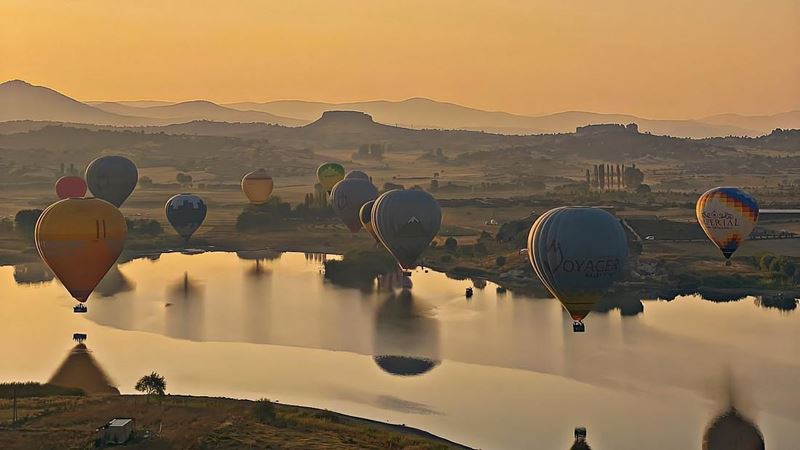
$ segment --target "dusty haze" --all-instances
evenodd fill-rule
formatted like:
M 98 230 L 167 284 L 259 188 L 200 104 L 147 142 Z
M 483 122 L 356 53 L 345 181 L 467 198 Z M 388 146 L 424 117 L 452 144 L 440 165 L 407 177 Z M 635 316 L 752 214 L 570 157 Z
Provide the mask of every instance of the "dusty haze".
M 338 102 L 423 96 L 482 108 L 529 114 L 574 110 L 636 114 L 653 118 L 696 118 L 718 113 L 771 114 L 800 108 L 800 58 L 800 6 L 793 0 L 762 2 L 729 0 L 642 2 L 638 0 L 611 0 L 600 5 L 590 1 L 444 1 L 364 2 L 356 0 L 320 1 L 157 1 L 113 2 L 86 0 L 72 2 L 7 0 L 0 5 L 0 80 L 22 78 L 35 84 L 55 86 L 82 100 L 158 99 L 172 101 L 198 99 L 227 102 L 296 98 Z

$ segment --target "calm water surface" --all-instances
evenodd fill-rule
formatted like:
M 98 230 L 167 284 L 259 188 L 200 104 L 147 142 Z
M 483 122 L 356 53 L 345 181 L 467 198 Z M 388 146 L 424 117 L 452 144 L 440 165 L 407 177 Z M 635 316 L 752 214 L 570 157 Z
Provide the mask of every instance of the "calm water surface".
M 384 280 L 380 289 L 368 292 L 335 286 L 323 280 L 321 258 L 292 252 L 258 263 L 227 252 L 196 255 L 166 254 L 156 260 L 140 259 L 121 265 L 107 277 L 88 303 L 89 314 L 72 314 L 72 301 L 57 281 L 36 282 L 35 269 L 25 274 L 9 266 L 0 267 L 0 339 L 0 380 L 47 380 L 73 347 L 72 332 L 86 332 L 91 353 L 123 393 L 130 393 L 138 377 L 155 369 L 166 376 L 170 393 L 271 399 L 332 409 L 346 413 L 418 427 L 460 442 L 485 449 L 569 448 L 573 427 L 586 426 L 594 450 L 699 449 L 704 427 L 721 410 L 728 373 L 732 374 L 739 404 L 760 426 L 769 449 L 795 449 L 800 420 L 800 396 L 796 392 L 800 366 L 800 313 L 759 308 L 753 298 L 718 304 L 695 297 L 680 297 L 672 301 L 643 301 L 644 313 L 622 317 L 618 309 L 589 315 L 586 334 L 572 334 L 569 320 L 555 300 L 496 293 L 491 282 L 468 300 L 463 295 L 471 280 L 452 280 L 439 273 L 415 271 L 410 296 L 392 288 L 397 280 Z

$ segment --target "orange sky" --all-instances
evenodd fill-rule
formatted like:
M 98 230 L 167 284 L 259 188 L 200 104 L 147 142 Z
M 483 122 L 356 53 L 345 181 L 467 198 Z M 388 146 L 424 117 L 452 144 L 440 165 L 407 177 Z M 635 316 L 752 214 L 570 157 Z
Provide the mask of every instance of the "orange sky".
M 16 78 L 51 87 L 82 100 L 164 99 L 171 100 L 207 99 L 220 102 L 293 98 L 329 101 L 396 99 L 421 96 L 482 108 L 532 114 L 569 110 L 630 113 L 650 117 L 694 117 L 723 112 L 758 114 L 800 109 L 800 3 L 796 0 L 345 0 L 112 0 L 1 0 L 0 5 L 0 81 Z

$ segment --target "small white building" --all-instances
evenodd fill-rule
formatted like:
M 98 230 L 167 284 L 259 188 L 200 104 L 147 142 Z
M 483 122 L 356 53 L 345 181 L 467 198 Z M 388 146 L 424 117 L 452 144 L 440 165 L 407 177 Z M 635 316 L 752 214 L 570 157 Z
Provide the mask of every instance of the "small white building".
M 135 428 L 135 420 L 131 418 L 115 418 L 103 426 L 97 429 L 98 435 L 98 439 L 101 445 L 114 444 L 122 444 L 126 442 L 131 438 Z

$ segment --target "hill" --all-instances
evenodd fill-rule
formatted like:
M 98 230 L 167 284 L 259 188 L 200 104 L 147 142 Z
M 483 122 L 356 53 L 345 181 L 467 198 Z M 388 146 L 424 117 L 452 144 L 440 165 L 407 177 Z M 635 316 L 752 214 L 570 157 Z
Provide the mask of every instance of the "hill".
M 283 116 L 307 120 L 317 120 L 325 111 L 346 110 L 359 111 L 372 115 L 377 122 L 418 129 L 426 128 L 470 130 L 509 134 L 570 133 L 580 126 L 607 123 L 637 123 L 642 131 L 658 135 L 698 138 L 730 135 L 753 136 L 769 133 L 774 127 L 770 121 L 744 119 L 739 121 L 669 120 L 649 119 L 623 114 L 607 114 L 577 111 L 570 111 L 534 117 L 498 111 L 486 111 L 450 103 L 421 98 L 414 98 L 401 101 L 377 101 L 342 103 L 332 103 L 284 100 L 260 103 L 252 102 L 231 103 L 227 107 L 268 112 Z M 774 116 L 785 128 L 800 127 L 800 118 L 790 113 Z
M 209 120 L 226 122 L 265 123 L 295 126 L 305 125 L 308 121 L 280 117 L 267 112 L 255 111 L 245 111 L 224 107 L 211 102 L 201 100 L 176 103 L 149 101 L 118 103 L 114 102 L 95 102 L 91 105 L 79 101 L 46 87 L 33 85 L 21 80 L 12 80 L 0 84 L 0 122 L 30 120 L 117 126 L 134 126 L 163 125 L 188 122 L 196 120 Z
M 147 106 L 142 106 L 112 102 L 104 102 L 94 103 L 95 107 L 104 111 L 120 115 L 135 116 L 157 119 L 168 119 L 172 123 L 180 123 L 201 120 L 228 122 L 255 123 L 266 123 L 290 126 L 299 126 L 308 123 L 308 121 L 282 117 L 266 112 L 232 109 L 204 100 L 196 100 L 171 104 L 162 104 Z
M 322 449 L 405 449 L 428 450 L 467 449 L 469 448 L 418 429 L 339 414 L 331 411 L 272 403 L 265 413 L 255 407 L 257 402 L 220 398 L 171 395 L 147 402 L 140 396 L 106 396 L 30 398 L 19 401 L 21 410 L 25 413 L 21 424 L 14 427 L 0 427 L 0 448 L 94 448 L 97 428 L 115 417 L 130 417 L 136 420 L 136 432 L 132 440 L 125 444 L 125 448 L 196 449 L 285 448 Z
M 131 125 L 143 125 L 152 123 L 151 120 L 111 113 L 80 102 L 47 87 L 35 86 L 21 80 L 12 80 L 0 84 L 0 121 L 24 120 L 53 121 L 116 125 L 122 124 Z

